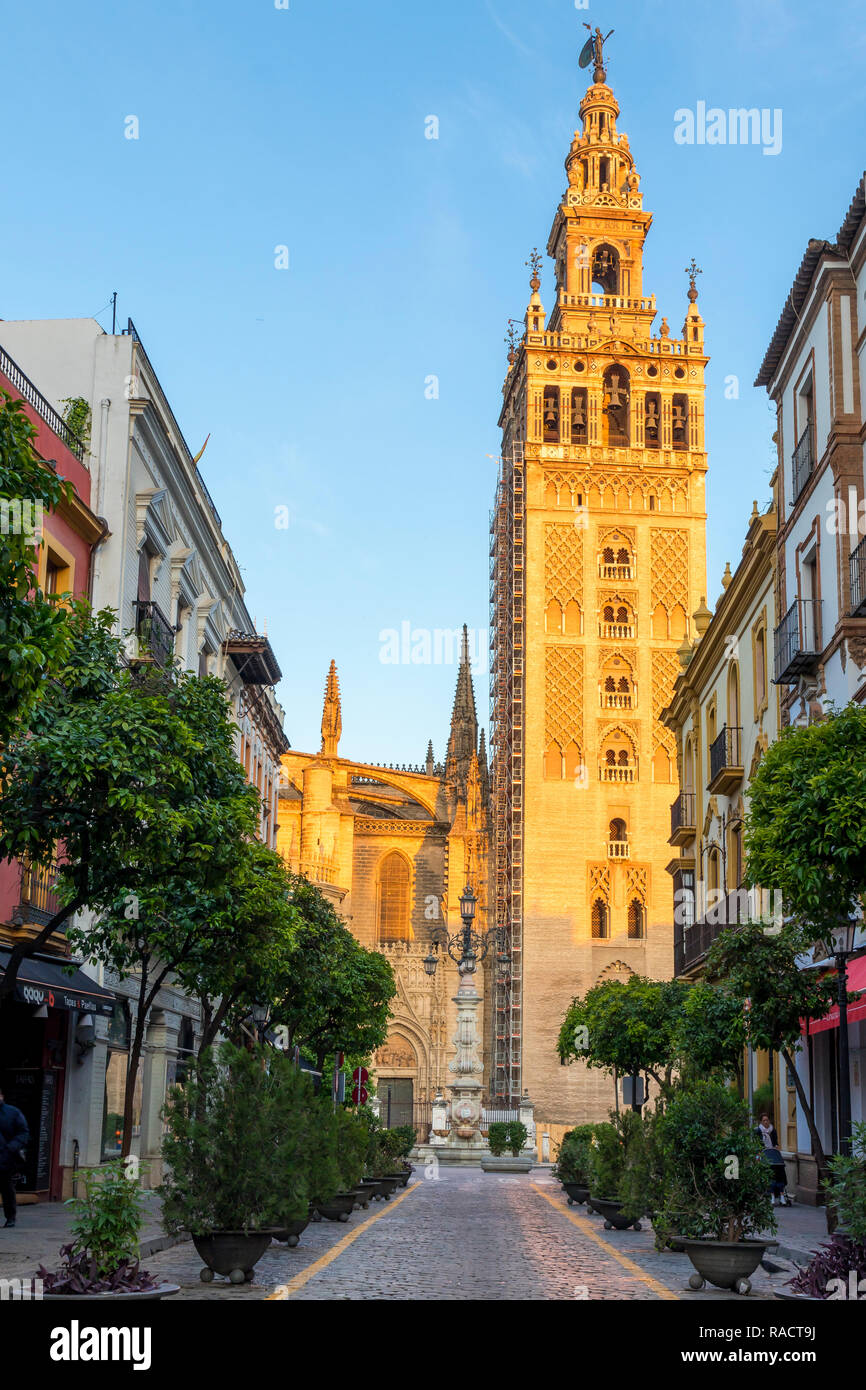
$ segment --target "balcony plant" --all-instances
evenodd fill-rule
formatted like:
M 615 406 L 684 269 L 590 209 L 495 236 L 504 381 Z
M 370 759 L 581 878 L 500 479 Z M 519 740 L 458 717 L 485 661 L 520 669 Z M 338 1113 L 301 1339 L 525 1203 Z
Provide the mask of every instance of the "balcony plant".
M 308 1216 L 311 1174 L 309 1164 L 311 1087 L 308 1080 L 285 1056 L 270 1049 L 247 1050 L 224 1045 L 218 1055 L 206 1050 L 183 1087 L 176 1087 L 167 1101 L 163 1154 L 167 1172 L 161 1189 L 164 1225 L 168 1232 L 188 1231 L 205 1265 L 200 1278 L 209 1283 L 215 1273 L 227 1274 L 234 1284 L 251 1279 L 253 1270 L 275 1233 Z
M 659 1215 L 664 1230 L 675 1232 L 696 1270 L 688 1282 L 693 1289 L 703 1288 L 706 1281 L 745 1294 L 752 1288 L 749 1277 L 757 1267 L 766 1249 L 777 1243 L 761 1234 L 776 1228 L 766 1170 L 746 1105 L 718 1080 L 698 1080 L 679 1087 L 668 1103 L 659 1123 L 659 1140 L 667 1159 L 667 1185 Z
M 43 1283 L 43 1296 L 47 1299 L 83 1299 L 121 1296 L 128 1299 L 159 1299 L 178 1292 L 179 1285 L 157 1283 L 140 1265 L 139 1244 L 143 1215 L 140 1182 L 133 1165 L 114 1162 L 103 1167 L 79 1170 L 79 1180 L 85 1186 L 83 1195 L 68 1202 L 74 1217 L 71 1228 L 72 1241 L 60 1248 L 63 1264 L 52 1272 L 40 1265 L 39 1276 Z

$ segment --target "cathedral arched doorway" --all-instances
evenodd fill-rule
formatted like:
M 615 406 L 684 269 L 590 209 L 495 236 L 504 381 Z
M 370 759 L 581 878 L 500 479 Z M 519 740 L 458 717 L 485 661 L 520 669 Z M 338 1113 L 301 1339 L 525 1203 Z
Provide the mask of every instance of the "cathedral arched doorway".
M 405 1036 L 393 1032 L 375 1056 L 376 1086 L 381 1121 L 387 1128 L 415 1124 L 416 1099 L 419 1071 L 418 1057 L 413 1045 Z

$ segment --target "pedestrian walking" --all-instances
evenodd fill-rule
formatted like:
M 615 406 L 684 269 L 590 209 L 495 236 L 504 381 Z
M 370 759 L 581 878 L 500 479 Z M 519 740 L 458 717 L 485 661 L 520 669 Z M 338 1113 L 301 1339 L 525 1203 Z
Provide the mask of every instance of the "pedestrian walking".
M 4 1092 L 0 1088 L 0 1188 L 6 1227 L 15 1227 L 17 1207 L 15 1187 L 16 1174 L 21 1166 L 29 1137 L 29 1129 L 23 1113 L 16 1107 L 5 1102 Z
M 784 1161 L 778 1146 L 778 1135 L 769 1115 L 763 1114 L 755 1130 L 763 1146 L 763 1157 L 770 1167 L 770 1185 L 773 1205 L 791 1206 L 792 1204 L 787 1194 L 787 1175 Z

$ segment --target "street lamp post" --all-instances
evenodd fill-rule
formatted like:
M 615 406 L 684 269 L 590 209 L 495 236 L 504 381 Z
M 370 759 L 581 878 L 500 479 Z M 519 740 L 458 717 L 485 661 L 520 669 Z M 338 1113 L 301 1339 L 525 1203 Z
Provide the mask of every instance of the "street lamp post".
M 839 1021 L 838 1071 L 839 1075 L 839 1146 L 841 1154 L 851 1156 L 851 1104 L 847 988 L 847 963 L 855 948 L 855 940 L 859 922 L 855 917 L 841 923 L 832 933 L 832 942 L 837 974 Z
M 480 1131 L 482 1115 L 481 1100 L 483 1065 L 477 1054 L 479 1042 L 477 1016 L 481 997 L 473 980 L 479 966 L 495 944 L 497 951 L 497 965 L 500 970 L 507 968 L 508 958 L 501 929 L 493 928 L 482 934 L 473 929 L 477 899 L 468 883 L 460 898 L 461 928 L 452 935 L 443 924 L 433 928 L 430 951 L 424 961 L 425 972 L 431 977 L 435 975 L 440 948 L 444 948 L 457 965 L 460 982 L 454 1001 L 457 1007 L 457 1028 L 453 1039 L 457 1052 L 448 1067 L 456 1079 L 448 1087 L 452 1094 L 449 1144 L 458 1149 L 479 1149 L 483 1144 Z

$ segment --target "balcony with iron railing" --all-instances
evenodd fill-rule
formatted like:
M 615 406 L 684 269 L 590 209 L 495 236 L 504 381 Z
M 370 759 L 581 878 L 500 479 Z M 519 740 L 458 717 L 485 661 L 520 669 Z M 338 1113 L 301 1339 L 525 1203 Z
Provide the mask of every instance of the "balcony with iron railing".
M 85 462 L 85 448 L 84 444 L 12 358 L 0 346 L 0 371 L 47 425 L 66 445 L 79 461 Z
M 681 847 L 696 837 L 696 794 L 691 791 L 682 791 L 671 805 L 671 830 L 669 841 L 672 846 Z
M 691 972 L 703 961 L 716 938 L 728 927 L 747 921 L 750 915 L 748 904 L 743 900 L 748 897 L 741 891 L 733 891 L 722 896 L 713 908 L 707 910 L 704 915 L 693 922 L 674 920 L 674 975 L 679 976 Z
M 801 675 L 814 673 L 820 657 L 821 600 L 795 599 L 774 632 L 775 658 L 775 684 L 795 684 Z
M 797 501 L 813 471 L 814 461 L 812 443 L 812 427 L 810 421 L 804 430 L 792 455 L 792 474 L 793 502 Z
M 175 629 L 154 601 L 135 601 L 136 617 L 135 630 L 139 645 L 140 659 L 150 659 L 158 666 L 165 667 L 171 664 L 174 652 Z
M 21 900 L 13 916 L 13 921 L 44 926 L 60 911 L 61 904 L 55 890 L 58 872 L 58 865 L 55 859 L 50 864 L 43 866 L 23 863 L 21 873 Z
M 744 773 L 742 761 L 742 729 L 738 726 L 725 726 L 710 746 L 710 778 L 706 789 L 712 793 L 730 794 L 741 783 Z
M 849 567 L 851 598 L 851 614 L 858 616 L 866 615 L 866 536 L 849 555 Z

